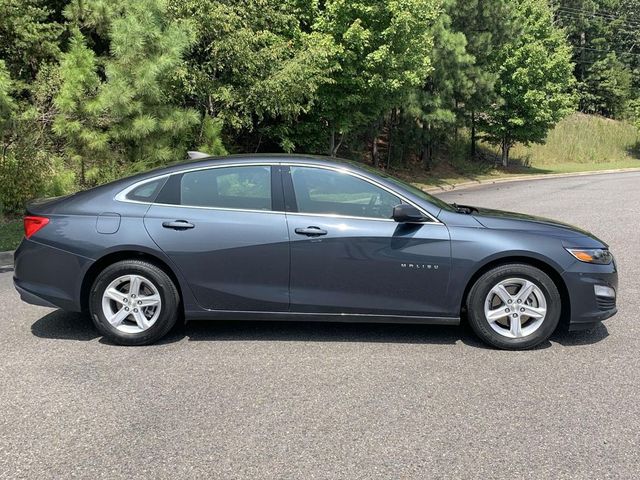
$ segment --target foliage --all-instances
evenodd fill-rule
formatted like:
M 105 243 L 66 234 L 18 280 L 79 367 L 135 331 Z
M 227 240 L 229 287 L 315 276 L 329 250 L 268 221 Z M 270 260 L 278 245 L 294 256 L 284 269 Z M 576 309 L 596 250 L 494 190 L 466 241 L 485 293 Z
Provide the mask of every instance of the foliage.
M 18 213 L 30 197 L 65 193 L 109 181 L 122 175 L 184 159 L 188 150 L 198 149 L 214 154 L 278 151 L 347 156 L 383 168 L 417 168 L 434 173 L 441 169 L 485 171 L 495 158 L 481 137 L 501 147 L 505 165 L 513 148 L 518 156 L 552 154 L 533 144 L 544 142 L 553 126 L 576 106 L 580 111 L 640 122 L 640 0 L 214 0 L 0 0 L 0 213 Z M 596 159 L 601 157 L 601 149 L 587 151 L 567 150 Z M 576 135 L 575 142 L 590 143 Z
M 302 13 L 295 3 L 278 0 L 250 0 L 242 3 L 231 0 L 171 0 L 169 10 L 178 18 L 190 19 L 195 29 L 196 40 L 190 49 L 184 66 L 176 72 L 187 98 L 203 113 L 217 119 L 225 126 L 229 135 L 238 135 L 248 132 L 259 132 L 257 138 L 266 133 L 282 143 L 281 130 L 274 127 L 278 124 L 290 122 L 300 114 L 308 112 L 318 100 L 318 87 L 332 81 L 331 74 L 335 69 L 335 48 L 330 37 L 318 32 L 310 32 L 299 18 Z
M 0 251 L 12 250 L 16 248 L 19 244 L 24 235 L 23 221 L 17 220 L 13 220 L 6 222 L 0 221 Z
M 227 151 L 224 146 L 221 137 L 221 133 L 223 125 L 220 119 L 215 119 L 206 114 L 205 115 L 202 124 L 200 139 L 201 143 L 197 151 L 207 152 L 211 155 L 220 156 L 226 155 Z
M 596 61 L 586 69 L 587 75 L 585 79 L 580 85 L 580 97 L 584 105 L 583 110 L 587 113 L 593 113 L 615 118 L 623 118 L 627 111 L 629 100 L 631 96 L 631 87 L 632 77 L 631 73 L 617 57 L 615 53 L 611 53 L 602 59 Z
M 15 108 L 15 101 L 11 95 L 13 87 L 12 81 L 8 72 L 4 61 L 0 59 L 0 134 L 4 134 L 9 127 L 9 123 L 13 115 Z
M 94 35 L 104 29 L 110 52 L 100 58 L 90 49 L 80 28 L 85 17 L 78 18 L 79 25 L 73 28 L 69 51 L 61 57 L 61 69 L 62 86 L 55 102 L 59 110 L 53 129 L 65 142 L 68 156 L 80 164 L 81 183 L 93 184 L 114 178 L 124 171 L 135 171 L 171 162 L 186 149 L 186 144 L 200 120 L 195 110 L 176 105 L 172 96 L 175 71 L 183 65 L 182 54 L 192 41 L 189 35 L 190 25 L 184 20 L 170 18 L 159 0 L 122 1 L 107 25 L 100 24 Z M 96 22 L 89 9 L 82 12 L 93 26 Z M 98 9 L 102 5 L 98 1 L 94 8 Z
M 326 124 L 329 132 L 329 155 L 335 155 L 337 151 L 336 132 L 343 134 L 374 122 L 373 137 L 377 134 L 375 121 L 390 108 L 398 105 L 409 93 L 411 88 L 421 86 L 432 69 L 431 60 L 433 37 L 430 27 L 437 18 L 439 11 L 437 2 L 433 0 L 328 0 L 319 14 L 314 26 L 316 30 L 330 35 L 339 47 L 338 60 L 340 67 L 334 75 L 334 82 L 322 87 L 320 94 L 322 101 L 316 111 L 316 120 Z M 378 162 L 374 153 L 374 162 Z
M 42 0 L 0 0 L 0 59 L 4 60 L 9 71 L 16 81 L 28 83 L 33 81 L 41 64 L 54 59 L 59 55 L 60 41 L 60 36 L 62 32 L 62 25 L 55 20 L 55 2 L 46 2 Z
M 566 31 L 570 42 L 574 47 L 572 60 L 575 64 L 575 73 L 578 83 L 580 112 L 595 113 L 614 118 L 624 118 L 628 112 L 628 103 L 640 97 L 640 14 L 640 0 L 558 0 L 556 4 L 556 20 Z
M 574 105 L 574 97 L 572 93 L 574 78 L 572 74 L 571 49 L 565 41 L 563 32 L 554 26 L 552 20 L 552 12 L 546 4 L 537 0 L 523 0 L 517 5 L 516 12 L 522 25 L 522 32 L 510 42 L 506 44 L 498 55 L 497 69 L 498 75 L 496 90 L 500 98 L 486 113 L 481 122 L 489 141 L 501 146 L 503 166 L 507 167 L 510 149 L 516 142 L 529 143 L 539 143 L 543 142 L 549 129 L 565 116 L 571 112 Z

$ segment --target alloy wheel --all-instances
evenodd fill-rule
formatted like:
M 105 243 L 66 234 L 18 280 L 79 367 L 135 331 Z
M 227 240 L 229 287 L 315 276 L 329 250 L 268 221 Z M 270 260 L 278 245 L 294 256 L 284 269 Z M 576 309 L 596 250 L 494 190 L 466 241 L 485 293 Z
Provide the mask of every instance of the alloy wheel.
M 544 294 L 538 285 L 529 280 L 521 278 L 511 278 L 498 282 L 489 292 L 485 300 L 484 307 L 485 318 L 494 331 L 507 338 L 520 338 L 529 336 L 541 327 L 547 315 L 547 302 Z
M 151 281 L 141 275 L 132 274 L 121 276 L 112 281 L 103 292 L 102 301 L 102 308 L 104 316 L 110 324 L 121 332 L 135 334 L 149 329 L 159 317 L 162 305 L 161 297 L 157 288 Z

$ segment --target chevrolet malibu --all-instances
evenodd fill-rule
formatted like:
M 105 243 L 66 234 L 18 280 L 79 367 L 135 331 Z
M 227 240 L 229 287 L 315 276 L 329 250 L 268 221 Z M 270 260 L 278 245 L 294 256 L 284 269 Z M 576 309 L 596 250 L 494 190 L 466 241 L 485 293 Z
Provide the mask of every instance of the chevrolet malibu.
M 112 341 L 124 345 L 144 345 L 161 339 L 177 321 L 207 319 L 387 322 L 456 325 L 465 317 L 481 340 L 502 349 L 527 349 L 547 340 L 561 323 L 573 330 L 593 327 L 616 313 L 617 272 L 615 262 L 606 244 L 589 233 L 563 223 L 515 213 L 448 204 L 398 179 L 346 162 L 306 156 L 256 155 L 201 159 L 147 172 L 65 197 L 32 202 L 27 208 L 24 239 L 15 253 L 15 286 L 24 302 L 89 313 L 99 332 Z

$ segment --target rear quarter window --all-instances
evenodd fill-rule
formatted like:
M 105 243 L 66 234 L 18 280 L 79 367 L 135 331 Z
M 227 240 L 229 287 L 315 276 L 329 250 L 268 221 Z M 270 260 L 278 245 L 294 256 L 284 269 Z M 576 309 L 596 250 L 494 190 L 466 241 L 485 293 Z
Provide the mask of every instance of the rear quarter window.
M 150 181 L 141 185 L 140 185 L 132 190 L 126 195 L 126 199 L 134 201 L 146 202 L 153 203 L 165 182 L 166 182 L 166 178 L 163 178 Z

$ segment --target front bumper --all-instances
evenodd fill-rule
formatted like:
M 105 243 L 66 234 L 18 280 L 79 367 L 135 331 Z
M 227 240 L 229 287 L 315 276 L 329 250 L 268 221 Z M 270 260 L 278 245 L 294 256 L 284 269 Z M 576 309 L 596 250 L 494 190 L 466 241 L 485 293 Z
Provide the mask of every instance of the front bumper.
M 611 317 L 617 313 L 618 276 L 615 261 L 608 265 L 594 265 L 578 261 L 562 274 L 569 295 L 570 307 L 569 330 L 578 330 L 592 328 L 602 321 Z M 596 296 L 595 285 L 609 287 L 615 291 L 615 297 Z

